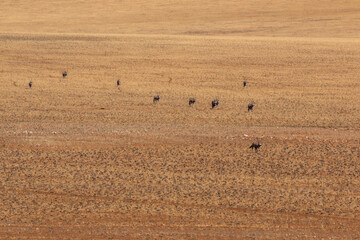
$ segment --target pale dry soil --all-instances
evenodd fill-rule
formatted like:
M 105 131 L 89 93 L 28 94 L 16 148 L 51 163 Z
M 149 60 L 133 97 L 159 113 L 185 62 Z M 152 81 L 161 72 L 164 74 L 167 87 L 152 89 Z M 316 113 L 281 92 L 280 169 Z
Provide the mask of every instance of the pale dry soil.
M 154 0 L 109 0 L 105 1 L 99 0 L 59 0 L 55 1 L 41 0 L 1 0 L 0 5 L 0 32 L 7 33 L 54 33 L 141 34 L 155 34 L 221 36 L 227 35 L 246 36 L 297 37 L 338 38 L 360 38 L 360 5 L 358 0 L 242 0 Z
M 241 239 L 245 238 L 288 239 L 320 238 L 347 239 L 360 237 L 360 155 L 359 151 L 360 135 L 359 124 L 360 94 L 360 42 L 355 39 L 281 38 L 253 37 L 215 37 L 152 35 L 36 34 L 4 34 L 0 34 L 0 97 L 0 238 L 80 238 L 84 239 L 135 238 Z M 253 141 L 260 141 L 263 145 L 257 153 L 248 148 Z M 220 99 L 220 105 L 211 111 L 211 99 Z M 194 97 L 198 100 L 192 108 L 188 106 L 188 97 Z M 153 95 L 161 95 L 159 104 L 152 104 Z M 254 112 L 248 112 L 246 105 L 255 102 Z M 68 70 L 68 76 L 64 80 L 60 73 Z M 121 88 L 116 88 L 116 81 L 121 78 Z M 242 88 L 243 79 L 248 81 L 248 87 Z M 34 84 L 30 90 L 27 84 L 30 80 Z

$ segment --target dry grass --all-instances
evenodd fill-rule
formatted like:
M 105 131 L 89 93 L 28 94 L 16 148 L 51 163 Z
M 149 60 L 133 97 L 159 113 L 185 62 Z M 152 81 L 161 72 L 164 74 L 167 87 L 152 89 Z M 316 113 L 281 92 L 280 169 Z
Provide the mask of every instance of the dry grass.
M 34 1 L 20 0 L 15 3 L 10 0 L 2 0 L 0 11 L 0 32 L 77 33 L 144 34 L 232 35 L 245 36 L 322 37 L 338 37 L 342 38 L 351 37 L 356 38 L 360 37 L 360 21 L 359 14 L 360 8 L 357 0 L 323 0 L 319 1 L 305 0 L 278 0 L 274 1 L 268 0 L 256 0 L 248 1 L 228 0 L 224 1 L 210 0 L 184 0 L 180 1 L 174 0 L 152 0 L 148 1 L 138 0 L 109 0 L 105 2 L 100 0 L 68 0 L 54 1 L 38 0 Z
M 131 123 L 206 124 L 236 124 L 242 126 L 277 126 L 353 128 L 359 126 L 359 115 L 360 103 L 353 98 L 359 98 L 359 70 L 358 65 L 360 53 L 359 42 L 313 40 L 289 39 L 237 38 L 155 37 L 128 36 L 114 38 L 99 36 L 34 36 L 3 35 L 2 58 L 3 92 L 6 97 L 1 99 L 3 121 L 13 121 L 17 119 L 28 122 L 97 122 L 101 116 L 102 122 L 116 123 L 133 122 Z M 216 111 L 210 111 L 211 99 L 220 98 L 220 105 Z M 194 108 L 189 109 L 187 102 L 189 97 L 196 97 L 198 101 Z M 20 101 L 11 102 L 18 111 L 5 111 L 9 106 L 5 104 L 13 98 Z M 162 97 L 159 106 L 153 106 L 152 97 L 158 94 Z M 247 104 L 253 101 L 257 104 L 253 113 L 247 113 Z M 70 73 L 66 79 L 62 79 L 61 72 L 66 69 Z M 119 76 L 122 81 L 120 90 L 114 87 Z M 241 84 L 245 78 L 249 82 L 248 87 L 244 89 Z M 33 89 L 29 90 L 26 83 L 31 80 L 34 84 Z M 173 80 L 169 83 L 170 76 Z
M 228 1 L 220 6 L 213 2 L 180 3 L 149 1 L 147 9 L 138 7 L 140 2 L 123 1 L 119 4 L 102 5 L 98 2 L 49 3 L 42 0 L 31 6 L 28 1 L 17 1 L 17 13 L 12 2 L 4 1 L 0 8 L 0 97 L 0 238 L 107 238 L 158 238 L 220 239 L 247 238 L 286 239 L 320 238 L 347 239 L 360 237 L 360 196 L 359 191 L 360 127 L 360 44 L 355 15 L 355 0 L 342 4 L 336 1 L 298 1 L 289 5 L 289 1 L 277 1 L 268 8 L 266 1 L 241 3 Z M 248 148 L 254 140 L 263 144 L 258 154 Z M 219 107 L 210 111 L 211 101 L 217 97 L 220 101 Z M 189 97 L 195 97 L 197 101 L 193 107 L 188 106 Z M 254 112 L 247 112 L 247 104 L 255 102 Z M 159 104 L 152 104 L 153 96 L 160 94 Z M 120 78 L 122 86 L 118 89 L 115 81 Z M 63 80 L 61 72 L 68 71 L 68 76 Z M 249 81 L 246 88 L 241 87 L 243 80 Z M 28 88 L 29 80 L 33 82 L 32 90 Z

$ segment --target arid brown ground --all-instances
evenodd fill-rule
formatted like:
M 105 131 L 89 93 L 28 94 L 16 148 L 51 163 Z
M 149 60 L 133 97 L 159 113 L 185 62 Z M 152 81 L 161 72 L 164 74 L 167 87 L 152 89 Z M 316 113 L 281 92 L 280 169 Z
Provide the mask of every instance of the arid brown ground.
M 118 238 L 187 238 L 201 239 L 262 238 L 332 238 L 339 239 L 360 238 L 360 149 L 360 40 L 359 8 L 356 1 L 249 1 L 245 3 L 226 1 L 220 5 L 215 1 L 125 1 L 121 2 L 83 1 L 17 1 L 4 0 L 0 7 L 0 238 L 93 238 L 97 239 Z M 255 140 L 263 145 L 257 153 L 248 148 Z M 220 105 L 211 111 L 211 101 L 218 98 Z M 189 107 L 187 100 L 192 97 L 196 98 L 195 106 Z M 247 105 L 255 102 L 255 110 L 248 112 Z M 159 104 L 153 104 L 154 95 L 160 95 Z M 68 77 L 62 78 L 62 71 L 67 71 Z M 117 79 L 121 79 L 121 87 L 116 86 Z M 247 88 L 242 87 L 245 79 L 248 83 Z M 32 88 L 27 87 L 30 80 L 33 84 Z

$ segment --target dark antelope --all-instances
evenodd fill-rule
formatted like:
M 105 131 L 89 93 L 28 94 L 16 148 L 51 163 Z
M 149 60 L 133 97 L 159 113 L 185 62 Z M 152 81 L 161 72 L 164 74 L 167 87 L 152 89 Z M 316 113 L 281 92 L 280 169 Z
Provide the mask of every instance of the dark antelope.
M 246 87 L 247 83 L 247 81 L 244 81 L 243 83 L 243 87 Z
M 120 85 L 120 80 L 117 80 L 117 87 L 121 86 Z
M 159 101 L 160 100 L 160 96 L 158 95 L 156 96 L 154 96 L 153 101 L 153 103 L 155 103 Z
M 251 111 L 249 110 L 253 111 L 253 107 L 256 105 L 252 103 L 250 104 L 248 104 L 248 111 Z
M 190 98 L 189 101 L 189 106 L 193 105 L 196 101 L 195 98 Z
M 32 86 L 32 82 L 30 81 L 28 85 L 29 85 L 29 88 L 33 87 Z
M 62 75 L 64 79 L 67 75 L 67 72 L 65 70 L 62 74 Z
M 257 152 L 258 148 L 260 148 L 262 145 L 261 144 L 257 142 L 258 143 L 253 142 L 251 146 L 248 148 L 255 149 L 255 152 Z
M 212 108 L 210 109 L 212 109 L 219 105 L 219 100 L 216 99 L 212 101 Z

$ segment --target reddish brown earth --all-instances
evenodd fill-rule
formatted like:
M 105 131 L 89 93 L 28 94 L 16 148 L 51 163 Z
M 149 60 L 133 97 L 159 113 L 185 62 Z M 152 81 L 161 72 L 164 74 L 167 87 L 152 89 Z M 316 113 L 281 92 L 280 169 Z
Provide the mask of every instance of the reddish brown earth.
M 221 5 L 214 1 L 177 2 L 141 1 L 110 2 L 106 5 L 99 1 L 61 1 L 52 4 L 47 1 L 5 1 L 0 4 L 0 161 L 0 239 L 39 238 L 122 239 L 320 239 L 360 239 L 360 128 L 360 51 L 357 1 L 266 1 L 250 2 L 226 1 Z M 255 140 L 263 145 L 257 153 L 248 148 Z M 220 101 L 219 106 L 211 111 L 211 101 L 217 97 Z M 194 106 L 188 107 L 189 97 L 197 98 Z M 255 102 L 254 111 L 248 113 L 247 104 Z M 159 104 L 153 104 L 153 96 L 160 94 Z M 61 74 L 65 69 L 69 75 L 63 79 Z M 121 78 L 121 86 L 117 89 L 116 80 Z M 241 87 L 244 80 L 248 81 L 247 88 Z M 34 82 L 29 90 L 28 81 Z

